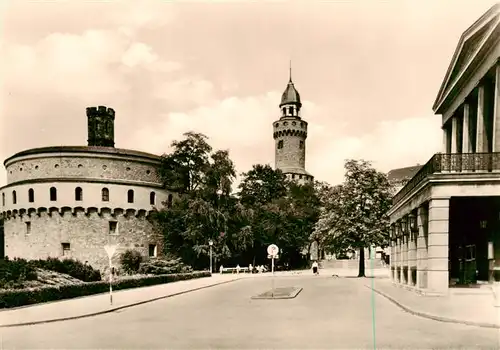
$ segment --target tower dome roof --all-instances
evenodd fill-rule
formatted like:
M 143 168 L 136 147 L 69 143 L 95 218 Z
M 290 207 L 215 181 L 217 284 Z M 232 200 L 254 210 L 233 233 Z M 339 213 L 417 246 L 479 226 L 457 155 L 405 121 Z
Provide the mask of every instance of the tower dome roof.
M 299 106 L 300 108 L 301 104 L 301 101 L 299 92 L 298 92 L 290 78 L 289 82 L 284 92 L 283 92 L 281 100 L 280 107 L 287 104 L 294 104 Z

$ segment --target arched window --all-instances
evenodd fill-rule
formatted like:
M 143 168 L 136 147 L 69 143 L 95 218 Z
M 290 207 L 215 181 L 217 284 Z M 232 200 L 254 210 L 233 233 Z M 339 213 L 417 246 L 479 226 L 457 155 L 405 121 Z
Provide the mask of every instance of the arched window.
M 34 190 L 30 188 L 28 191 L 28 199 L 30 203 L 33 203 L 34 201 Z
M 102 191 L 102 201 L 104 202 L 108 202 L 109 200 L 109 190 L 107 188 L 103 188 Z
M 16 191 L 13 191 L 12 194 L 12 203 L 15 204 L 17 203 L 17 198 Z
M 133 203 L 134 201 L 134 191 L 132 190 L 128 190 L 127 196 L 128 202 L 129 203 Z
M 300 149 L 303 149 L 304 147 L 304 141 L 300 141 L 299 146 Z
M 172 207 L 173 197 L 173 195 L 171 194 L 168 195 L 167 203 L 167 207 L 170 208 Z
M 289 113 L 292 117 L 293 115 L 293 107 L 289 107 Z
M 83 199 L 83 191 L 81 187 L 76 187 L 75 190 L 75 200 L 78 201 L 82 201 Z
M 278 149 L 282 149 L 283 147 L 283 140 L 279 140 L 281 141 L 278 141 Z
M 2 205 L 5 206 L 5 193 L 2 193 Z
M 50 201 L 57 201 L 57 191 L 55 187 L 51 187 L 50 190 Z
M 156 198 L 155 193 L 156 192 L 151 192 L 150 195 L 150 205 L 155 205 Z

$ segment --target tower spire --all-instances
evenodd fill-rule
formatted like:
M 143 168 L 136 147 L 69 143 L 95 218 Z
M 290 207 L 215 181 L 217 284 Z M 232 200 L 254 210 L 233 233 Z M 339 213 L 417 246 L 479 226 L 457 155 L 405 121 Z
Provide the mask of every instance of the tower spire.
M 292 69 L 291 60 L 290 58 L 289 65 L 289 81 L 291 84 L 292 80 Z

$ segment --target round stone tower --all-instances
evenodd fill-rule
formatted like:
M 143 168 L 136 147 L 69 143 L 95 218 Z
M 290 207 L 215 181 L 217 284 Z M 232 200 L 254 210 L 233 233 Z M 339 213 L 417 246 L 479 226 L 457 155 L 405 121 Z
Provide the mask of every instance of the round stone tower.
M 313 177 L 305 169 L 306 147 L 307 129 L 308 123 L 302 119 L 300 111 L 302 106 L 300 96 L 293 83 L 290 69 L 290 76 L 288 84 L 281 98 L 280 108 L 281 116 L 279 120 L 274 122 L 273 134 L 275 142 L 275 168 L 283 171 L 289 179 L 301 182 L 312 181 Z

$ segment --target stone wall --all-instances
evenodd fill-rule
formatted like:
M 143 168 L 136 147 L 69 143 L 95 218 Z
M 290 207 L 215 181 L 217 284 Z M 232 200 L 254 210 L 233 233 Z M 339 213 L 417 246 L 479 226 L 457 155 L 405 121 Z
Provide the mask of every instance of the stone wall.
M 306 141 L 307 135 L 307 122 L 304 121 L 298 118 L 290 117 L 286 117 L 281 119 L 273 124 L 274 128 L 275 150 L 275 167 L 279 169 L 286 168 L 305 168 Z M 283 140 L 283 147 L 279 149 L 278 145 Z M 301 141 L 303 144 L 301 149 L 300 145 Z
M 163 207 L 163 203 L 167 202 L 170 193 L 158 187 L 141 186 L 129 184 L 115 184 L 103 181 L 101 182 L 80 182 L 76 180 L 65 182 L 51 182 L 29 183 L 18 185 L 12 185 L 5 187 L 0 190 L 0 213 L 10 212 L 24 210 L 31 208 L 46 208 L 55 207 L 59 208 L 68 207 L 72 208 L 79 207 L 87 208 L 91 207 L 102 208 L 109 208 L 113 209 L 118 208 L 125 210 L 130 209 L 151 211 L 154 207 L 158 209 Z M 103 201 L 102 190 L 107 187 L 109 194 L 109 201 Z M 75 191 L 77 187 L 82 188 L 82 195 L 81 200 L 76 200 Z M 52 201 L 50 197 L 50 188 L 56 188 L 56 201 Z M 134 194 L 133 203 L 128 203 L 128 190 L 132 190 Z M 28 193 L 32 188 L 34 196 L 34 202 L 29 202 L 29 198 Z M 151 192 L 155 193 L 155 204 L 151 204 L 150 199 Z M 16 194 L 16 204 L 13 203 L 13 194 L 14 190 Z
M 106 179 L 139 181 L 151 183 L 161 183 L 156 169 L 158 162 L 147 161 L 146 158 L 142 161 L 120 157 L 107 156 L 89 153 L 90 154 L 68 154 L 64 155 L 58 154 L 40 154 L 35 157 L 20 157 L 9 162 L 6 167 L 8 184 L 25 180 L 43 179 L 50 178 L 89 178 Z
M 72 210 L 68 208 L 64 210 L 43 211 L 9 217 L 4 220 L 5 232 L 5 255 L 11 258 L 20 257 L 27 259 L 44 259 L 48 257 L 64 258 L 68 257 L 77 259 L 83 262 L 87 261 L 95 268 L 106 271 L 108 266 L 108 258 L 103 246 L 110 243 L 119 243 L 119 247 L 114 257 L 113 262 L 117 267 L 120 253 L 128 249 L 138 250 L 146 259 L 149 254 L 149 244 L 157 245 L 156 251 L 158 256 L 163 256 L 163 241 L 161 232 L 147 216 L 145 212 L 113 210 L 80 209 Z M 110 233 L 110 222 L 116 222 L 116 233 Z M 63 252 L 63 243 L 69 243 L 69 251 Z

